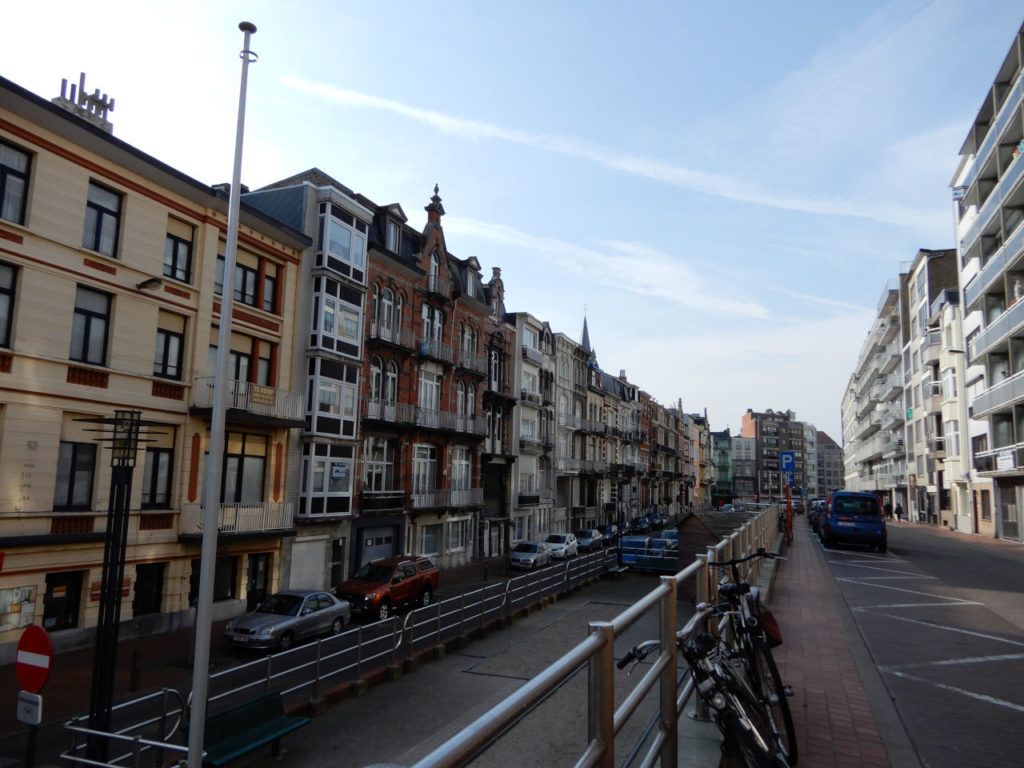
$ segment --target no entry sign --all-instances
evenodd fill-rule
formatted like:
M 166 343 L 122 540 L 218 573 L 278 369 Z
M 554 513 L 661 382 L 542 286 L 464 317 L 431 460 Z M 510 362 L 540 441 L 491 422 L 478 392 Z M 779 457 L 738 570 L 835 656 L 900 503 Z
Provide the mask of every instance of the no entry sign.
M 17 645 L 16 658 L 16 675 L 23 690 L 32 693 L 38 693 L 45 683 L 49 675 L 52 655 L 52 645 L 48 633 L 39 626 L 32 625 L 27 627 Z

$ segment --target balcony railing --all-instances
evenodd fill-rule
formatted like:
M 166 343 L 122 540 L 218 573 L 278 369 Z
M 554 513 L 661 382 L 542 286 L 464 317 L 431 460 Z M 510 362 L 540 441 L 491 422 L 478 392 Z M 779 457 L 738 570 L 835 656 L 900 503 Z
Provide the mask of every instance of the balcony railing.
M 258 502 L 254 503 L 223 503 L 219 505 L 217 528 L 219 532 L 235 534 L 291 530 L 294 526 L 294 508 L 291 502 Z M 202 535 L 204 512 L 204 505 L 196 503 L 183 505 L 181 517 L 181 535 Z
M 304 423 L 305 415 L 305 400 L 303 394 L 233 379 L 227 381 L 223 395 L 226 399 L 227 408 L 266 418 Z M 214 377 L 202 377 L 195 379 L 192 389 L 192 406 L 199 409 L 213 408 L 214 402 Z
M 410 506 L 416 509 L 425 508 L 448 507 L 480 506 L 483 501 L 483 488 L 457 489 L 448 489 L 415 490 L 410 493 Z
M 362 418 L 402 425 L 414 425 L 428 428 L 477 435 L 486 435 L 486 423 L 483 418 L 434 409 L 425 409 L 405 403 L 396 403 L 378 398 L 364 399 L 361 411 Z
M 1024 226 L 1018 225 L 1014 231 L 989 259 L 975 276 L 964 288 L 964 294 L 967 312 L 977 308 L 976 304 L 981 298 L 1000 278 L 1009 262 L 1014 261 L 1024 245 Z
M 541 351 L 524 344 L 522 347 L 522 357 L 536 363 L 543 363 L 544 359 L 544 355 Z
M 1003 341 L 1011 334 L 1017 331 L 1024 323 L 1024 301 L 1017 301 L 1012 305 L 972 339 L 968 346 L 969 357 L 972 361 L 987 353 Z
M 404 506 L 405 495 L 405 491 L 401 489 L 389 488 L 391 489 L 381 489 L 369 490 L 365 489 L 360 492 L 360 510 L 364 512 L 385 509 L 396 509 Z
M 435 339 L 420 339 L 418 343 L 418 351 L 421 356 L 426 357 L 448 363 L 454 363 L 454 356 L 452 346 Z
M 961 241 L 961 252 L 965 253 L 970 250 L 981 233 L 986 229 L 1000 209 L 1002 205 L 1024 173 L 1024 165 L 1018 157 L 1009 167 L 990 194 L 980 209 L 976 219 L 970 226 Z
M 971 414 L 973 418 L 981 418 L 996 411 L 1007 409 L 1013 404 L 1024 399 L 1024 374 L 1018 373 L 990 387 L 972 400 L 971 405 Z
M 371 322 L 368 338 L 372 340 L 377 340 L 389 343 L 408 349 L 414 349 L 414 336 L 411 330 L 402 328 L 397 328 L 381 324 L 378 320 L 374 319 Z
M 964 181 L 964 186 L 970 187 L 974 183 L 981 168 L 986 164 L 993 149 L 1003 130 L 1012 118 L 1018 114 L 1017 108 L 1024 92 L 1024 74 L 1017 79 L 1013 87 L 1004 100 L 994 120 L 990 125 L 985 137 L 975 153 L 974 165 Z
M 487 362 L 484 356 L 467 351 L 461 350 L 458 352 L 457 365 L 460 367 L 478 374 L 486 374 L 487 370 Z

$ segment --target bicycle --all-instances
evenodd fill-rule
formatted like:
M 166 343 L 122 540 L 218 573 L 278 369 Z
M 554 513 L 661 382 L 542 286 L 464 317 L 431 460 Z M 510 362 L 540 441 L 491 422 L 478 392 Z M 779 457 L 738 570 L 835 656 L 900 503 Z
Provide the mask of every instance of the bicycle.
M 753 689 L 771 721 L 774 741 L 791 767 L 797 764 L 797 747 L 794 727 L 788 701 L 792 690 L 783 684 L 771 651 L 771 639 L 776 645 L 781 643 L 777 627 L 772 620 L 772 632 L 767 632 L 764 620 L 769 617 L 761 606 L 759 590 L 741 578 L 738 565 L 756 558 L 774 559 L 781 556 L 761 548 L 746 557 L 717 562 L 709 562 L 710 566 L 730 569 L 731 580 L 719 582 L 718 594 L 727 609 L 719 612 L 727 618 L 728 634 L 732 647 L 742 660 Z
M 749 681 L 743 668 L 743 661 L 728 646 L 722 637 L 705 632 L 686 642 L 682 633 L 677 634 L 676 644 L 687 664 L 688 670 L 679 678 L 681 686 L 688 675 L 692 677 L 695 691 L 708 708 L 715 723 L 723 735 L 723 752 L 730 756 L 736 749 L 749 768 L 792 768 L 778 746 L 771 720 Z M 660 648 L 660 640 L 647 640 L 632 648 L 616 665 L 621 670 L 631 663 L 639 664 L 654 650 Z M 713 605 L 701 602 L 696 608 L 708 616 L 723 616 L 728 610 L 728 604 Z

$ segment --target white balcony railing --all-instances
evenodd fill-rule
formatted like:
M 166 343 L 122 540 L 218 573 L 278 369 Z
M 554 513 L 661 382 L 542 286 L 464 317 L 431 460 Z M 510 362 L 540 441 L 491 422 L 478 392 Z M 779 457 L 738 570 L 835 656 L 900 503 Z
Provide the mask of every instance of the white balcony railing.
M 219 505 L 217 528 L 221 533 L 244 533 L 265 531 L 288 530 L 294 527 L 294 508 L 291 502 L 256 502 L 254 503 L 223 503 Z M 202 534 L 204 514 L 204 505 L 197 503 L 183 505 L 181 519 L 181 534 Z
M 305 413 L 305 402 L 303 394 L 234 379 L 226 381 L 223 394 L 226 399 L 226 407 L 265 417 L 284 419 L 300 422 L 304 421 Z M 214 377 L 202 377 L 195 379 L 192 389 L 192 405 L 197 408 L 212 408 L 214 404 Z

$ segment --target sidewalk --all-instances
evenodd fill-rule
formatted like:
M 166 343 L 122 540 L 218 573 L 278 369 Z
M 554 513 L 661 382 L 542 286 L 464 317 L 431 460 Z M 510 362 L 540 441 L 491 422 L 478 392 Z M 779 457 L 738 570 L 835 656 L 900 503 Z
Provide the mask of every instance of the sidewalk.
M 784 683 L 794 690 L 789 702 L 797 734 L 799 766 L 809 768 L 902 768 L 918 764 L 896 713 L 867 652 L 844 599 L 834 580 L 825 555 L 804 516 L 794 517 L 794 542 L 783 550 L 787 559 L 778 567 L 769 605 L 782 629 L 784 643 L 773 651 Z

